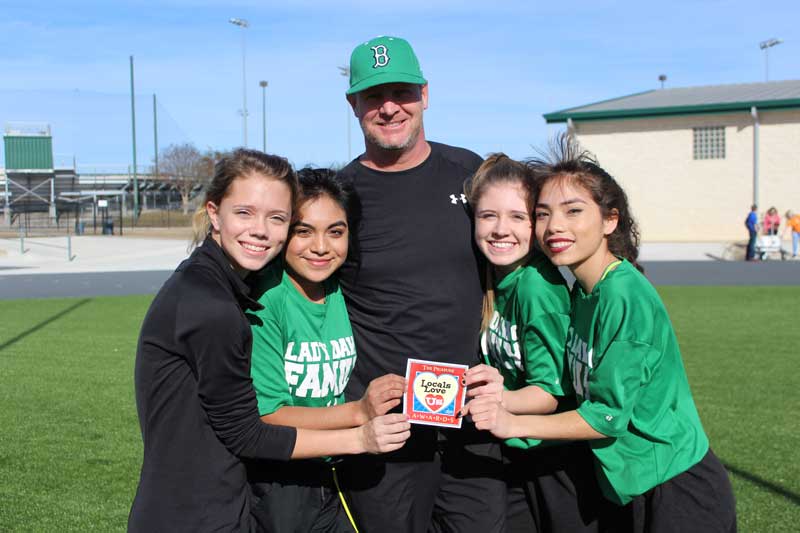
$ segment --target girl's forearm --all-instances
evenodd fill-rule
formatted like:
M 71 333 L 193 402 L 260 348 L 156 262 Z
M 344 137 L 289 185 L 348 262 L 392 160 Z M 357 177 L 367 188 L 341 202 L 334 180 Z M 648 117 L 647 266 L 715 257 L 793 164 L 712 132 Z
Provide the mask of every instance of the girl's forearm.
M 576 410 L 566 412 L 549 415 L 518 415 L 513 417 L 511 431 L 514 436 L 545 440 L 590 440 L 608 437 L 598 432 L 589 425 Z
M 262 421 L 272 424 L 319 430 L 344 429 L 359 426 L 367 422 L 366 416 L 361 408 L 360 402 L 356 401 L 329 407 L 308 407 L 284 406 L 270 414 L 261 416 Z
M 349 455 L 365 453 L 366 449 L 360 436 L 360 428 L 354 428 L 335 430 L 323 430 L 298 428 L 295 446 L 291 456 L 292 459 L 300 459 L 338 455 Z
M 555 397 L 538 386 L 534 385 L 530 385 L 517 390 L 507 390 L 503 392 L 503 404 L 508 411 L 513 414 L 547 414 L 552 413 L 557 408 L 558 402 Z

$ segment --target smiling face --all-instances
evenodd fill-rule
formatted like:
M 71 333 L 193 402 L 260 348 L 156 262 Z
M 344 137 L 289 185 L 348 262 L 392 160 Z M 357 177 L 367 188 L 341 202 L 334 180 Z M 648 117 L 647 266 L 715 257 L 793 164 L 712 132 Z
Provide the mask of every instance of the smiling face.
M 292 195 L 290 189 L 285 183 L 258 174 L 234 179 L 219 204 L 208 201 L 206 208 L 212 227 L 212 238 L 220 245 L 237 274 L 243 277 L 252 271 L 260 270 L 280 252 L 286 240 L 291 216 Z
M 506 181 L 488 185 L 481 194 L 475 207 L 475 240 L 479 248 L 500 275 L 505 275 L 525 263 L 529 255 L 532 236 L 532 226 L 527 199 L 527 192 L 520 181 Z
M 556 176 L 543 185 L 539 193 L 535 207 L 535 235 L 540 246 L 552 263 L 558 266 L 568 266 L 586 290 L 590 291 L 600 278 L 606 266 L 616 259 L 608 248 L 607 236 L 614 232 L 617 225 L 617 216 L 603 217 L 600 207 L 594 200 L 589 191 L 578 183 L 574 178 L 567 176 Z
M 285 261 L 290 279 L 302 294 L 312 301 L 319 301 L 325 298 L 322 282 L 331 276 L 342 264 L 347 257 L 348 249 L 349 230 L 345 210 L 326 193 L 318 197 L 308 200 L 300 206 L 297 221 L 294 225 L 286 248 Z
M 428 106 L 428 86 L 405 83 L 388 83 L 369 88 L 347 97 L 359 121 L 364 134 L 368 150 L 373 149 L 404 152 L 412 151 L 424 142 L 423 112 Z

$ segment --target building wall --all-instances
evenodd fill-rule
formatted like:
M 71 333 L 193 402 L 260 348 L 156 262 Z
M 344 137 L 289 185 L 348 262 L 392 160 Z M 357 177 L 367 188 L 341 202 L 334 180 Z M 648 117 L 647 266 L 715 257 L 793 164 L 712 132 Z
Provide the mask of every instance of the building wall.
M 574 129 L 582 145 L 596 155 L 601 165 L 620 181 L 628 194 L 645 241 L 731 241 L 745 239 L 744 221 L 753 198 L 753 121 L 749 112 L 621 120 L 575 122 Z M 775 205 L 781 214 L 790 208 L 800 212 L 800 111 L 760 111 L 759 211 L 760 215 L 770 206 Z M 724 159 L 693 160 L 693 127 L 725 126 L 726 155 Z

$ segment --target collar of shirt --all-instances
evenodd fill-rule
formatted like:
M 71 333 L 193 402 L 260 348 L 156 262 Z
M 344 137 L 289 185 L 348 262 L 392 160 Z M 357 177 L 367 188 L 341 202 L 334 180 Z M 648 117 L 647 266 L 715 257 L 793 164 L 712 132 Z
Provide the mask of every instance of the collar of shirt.
M 234 294 L 240 306 L 245 310 L 262 310 L 263 306 L 250 297 L 250 287 L 236 273 L 232 267 L 230 261 L 222 249 L 209 233 L 202 244 L 198 249 L 199 254 L 217 265 L 229 283 Z

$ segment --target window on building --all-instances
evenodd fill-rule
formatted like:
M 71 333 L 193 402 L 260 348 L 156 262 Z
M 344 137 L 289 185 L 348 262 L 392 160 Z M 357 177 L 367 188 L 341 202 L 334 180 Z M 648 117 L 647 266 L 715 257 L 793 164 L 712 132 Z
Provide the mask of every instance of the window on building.
M 721 126 L 717 127 L 699 127 L 693 128 L 693 156 L 695 160 L 702 159 L 724 159 L 726 151 L 725 146 L 725 127 Z

